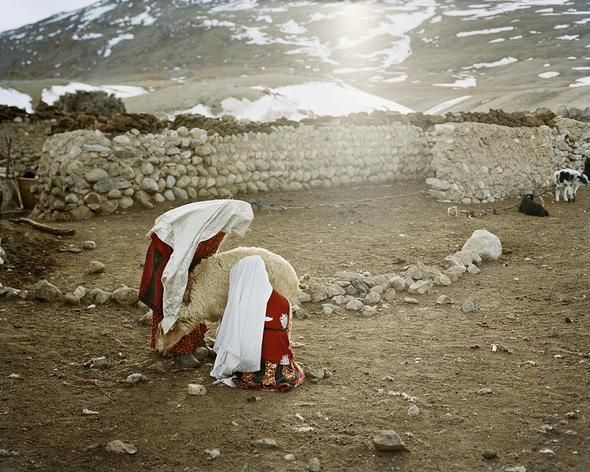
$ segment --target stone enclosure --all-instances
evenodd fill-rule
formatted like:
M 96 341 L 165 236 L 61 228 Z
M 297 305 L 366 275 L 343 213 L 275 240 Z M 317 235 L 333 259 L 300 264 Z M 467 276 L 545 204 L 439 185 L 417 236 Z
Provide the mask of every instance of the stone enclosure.
M 63 221 L 89 218 L 99 213 L 106 214 L 138 204 L 149 207 L 162 202 L 214 198 L 226 198 L 240 194 L 274 191 L 285 191 L 363 183 L 378 183 L 426 179 L 431 195 L 437 199 L 467 203 L 486 203 L 549 187 L 553 171 L 560 167 L 582 167 L 584 158 L 590 155 L 588 124 L 561 117 L 557 127 L 510 127 L 470 122 L 439 124 L 426 130 L 409 124 L 397 123 L 385 125 L 309 125 L 276 127 L 269 133 L 246 133 L 226 136 L 212 135 L 201 129 L 180 127 L 157 134 L 142 134 L 136 130 L 110 138 L 99 131 L 75 131 L 54 135 L 45 142 L 38 168 L 39 181 L 36 190 L 40 200 L 32 216 L 41 219 Z

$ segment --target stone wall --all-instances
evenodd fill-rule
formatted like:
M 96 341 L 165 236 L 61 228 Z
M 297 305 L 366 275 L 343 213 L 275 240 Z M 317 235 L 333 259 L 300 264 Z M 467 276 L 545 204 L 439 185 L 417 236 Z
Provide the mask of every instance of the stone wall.
M 267 133 L 252 132 L 223 136 L 195 128 L 189 130 L 184 127 L 155 134 L 142 134 L 136 130 L 111 138 L 98 131 L 75 131 L 52 136 L 45 142 L 38 166 L 39 180 L 37 187 L 39 202 L 32 216 L 40 219 L 65 220 L 90 218 L 98 213 L 107 214 L 139 204 L 145 207 L 164 202 L 227 197 L 269 191 L 286 191 L 369 182 L 376 183 L 426 179 L 430 194 L 437 199 L 466 203 L 487 203 L 550 187 L 553 172 L 560 167 L 582 168 L 584 159 L 590 156 L 590 129 L 588 124 L 560 117 L 557 127 L 512 127 L 470 122 L 438 124 L 426 132 L 420 127 L 396 122 L 382 125 L 334 124 L 320 125 L 280 126 Z
M 46 122 L 24 123 L 4 122 L 0 124 L 0 159 L 3 159 L 6 152 L 6 137 L 12 141 L 11 151 L 17 175 L 22 175 L 26 172 L 31 172 L 36 173 L 39 160 L 42 154 L 41 150 L 43 143 L 49 133 L 50 123 Z
M 552 175 L 557 167 L 554 156 L 554 131 L 547 126 L 510 128 L 502 126 L 476 123 L 454 123 L 437 125 L 432 133 L 434 144 L 432 149 L 433 159 L 431 166 L 435 169 L 436 177 L 425 180 L 430 187 L 429 192 L 433 197 L 441 200 L 460 201 L 464 203 L 485 203 L 516 196 L 528 191 L 544 189 L 551 185 Z
M 554 153 L 556 164 L 562 168 L 567 167 L 582 171 L 584 164 L 584 160 L 590 157 L 590 123 L 575 120 L 561 117 L 557 121 L 557 128 L 555 133 L 554 148 Z
M 183 127 L 158 134 L 140 134 L 137 130 L 110 139 L 99 131 L 75 131 L 52 136 L 44 144 L 44 152 L 39 165 L 39 202 L 32 216 L 41 219 L 58 220 L 85 219 L 99 213 L 106 214 L 138 204 L 148 207 L 166 201 L 183 201 L 201 198 L 223 198 L 243 193 L 296 190 L 367 182 L 376 183 L 420 179 L 432 174 L 430 146 L 423 129 L 410 125 L 396 123 L 387 125 L 357 126 L 353 125 L 278 127 L 271 133 L 249 133 L 228 136 L 210 135 L 197 127 L 190 130 Z

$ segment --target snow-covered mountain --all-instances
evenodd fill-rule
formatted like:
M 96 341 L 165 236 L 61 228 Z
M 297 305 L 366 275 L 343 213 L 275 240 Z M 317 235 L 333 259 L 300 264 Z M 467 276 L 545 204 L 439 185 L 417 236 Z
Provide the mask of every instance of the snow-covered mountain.
M 502 100 L 516 108 L 530 108 L 531 104 L 546 105 L 552 101 L 580 102 L 582 94 L 577 88 L 590 86 L 590 8 L 586 0 L 511 0 L 507 1 L 409 0 L 328 2 L 324 1 L 186 0 L 103 0 L 76 11 L 51 17 L 37 23 L 0 34 L 0 80 L 78 79 L 82 81 L 135 83 L 166 80 L 179 84 L 233 79 L 239 84 L 247 77 L 250 84 L 271 87 L 287 86 L 308 81 L 337 83 L 362 89 L 420 111 L 438 112 L 462 104 L 467 109 L 501 104 Z M 177 106 L 198 104 L 184 98 Z

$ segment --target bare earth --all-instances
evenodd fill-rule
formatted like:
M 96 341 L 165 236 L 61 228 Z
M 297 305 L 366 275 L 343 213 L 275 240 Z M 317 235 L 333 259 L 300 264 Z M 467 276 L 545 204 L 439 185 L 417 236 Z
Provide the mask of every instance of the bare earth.
M 321 305 L 306 304 L 293 329 L 296 355 L 304 365 L 327 368 L 333 375 L 314 383 L 310 378 L 298 390 L 287 394 L 250 392 L 212 385 L 208 365 L 195 370 L 177 370 L 169 360 L 161 360 L 148 349 L 149 327 L 138 323 L 145 310 L 111 305 L 92 309 L 0 299 L 0 448 L 18 453 L 0 461 L 2 471 L 56 470 L 119 471 L 215 471 L 306 470 L 310 458 L 319 457 L 322 471 L 503 471 L 522 464 L 529 471 L 587 471 L 590 465 L 590 284 L 587 272 L 590 266 L 590 191 L 582 188 L 575 204 L 547 202 L 551 218 L 527 217 L 516 212 L 516 200 L 494 204 L 499 212 L 471 219 L 447 216 L 447 206 L 416 192 L 424 189 L 415 183 L 256 196 L 264 204 L 306 208 L 257 212 L 250 233 L 243 239 L 232 237 L 222 249 L 243 245 L 263 246 L 288 258 L 301 276 L 330 277 L 338 270 L 369 271 L 374 274 L 400 271 L 411 262 L 438 263 L 462 245 L 475 229 L 485 228 L 500 236 L 505 252 L 500 262 L 483 264 L 481 272 L 419 299 L 420 305 L 408 305 L 400 298 L 371 317 L 349 314 L 322 316 Z M 66 292 L 81 284 L 111 290 L 121 283 L 137 287 L 147 243 L 144 235 L 165 207 L 73 223 L 77 236 L 61 239 L 0 220 L 3 245 L 16 265 L 12 272 L 0 271 L 2 284 L 28 289 L 43 276 Z M 380 453 L 371 445 L 374 433 L 390 428 L 400 433 L 410 452 Z M 136 455 L 120 455 L 105 451 L 105 444 L 117 438 L 136 445 Z M 76 254 L 57 251 L 60 244 L 96 240 L 97 249 Z M 85 361 L 105 354 L 111 367 L 101 371 L 83 367 Z M 104 275 L 83 275 L 90 260 L 100 260 L 108 266 Z M 198 397 L 187 395 L 187 383 L 205 383 L 209 393 Z M 149 381 L 132 386 L 120 382 L 135 371 L 144 373 Z M 251 441 L 271 437 L 279 443 L 276 449 L 257 449 Z M 472 296 L 479 306 L 475 313 L 462 313 L 461 302 Z M 401 393 L 414 397 L 421 414 L 412 418 L 406 413 L 411 404 Z M 453 305 L 435 305 L 436 298 L 444 292 L 457 302 Z M 222 456 L 210 461 L 204 449 L 219 448 Z M 512 352 L 491 352 L 495 342 Z M 282 456 L 293 452 L 296 462 L 286 462 Z M 494 452 L 497 458 L 483 459 L 483 452 Z M 96 415 L 82 415 L 84 408 L 100 412 Z M 492 389 L 490 394 L 477 394 L 482 387 Z M 296 431 L 310 425 L 313 431 Z

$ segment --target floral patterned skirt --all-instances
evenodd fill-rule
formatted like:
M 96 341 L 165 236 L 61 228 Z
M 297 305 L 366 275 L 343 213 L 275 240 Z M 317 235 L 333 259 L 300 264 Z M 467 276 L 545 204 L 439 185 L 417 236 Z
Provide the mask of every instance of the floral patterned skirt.
M 305 376 L 301 367 L 294 359 L 290 359 L 289 364 L 279 364 L 268 361 L 261 361 L 261 368 L 258 372 L 238 373 L 233 382 L 240 388 L 247 389 L 255 389 L 264 391 L 283 392 L 289 391 L 303 383 Z

